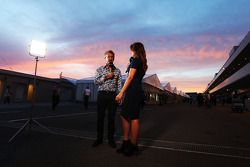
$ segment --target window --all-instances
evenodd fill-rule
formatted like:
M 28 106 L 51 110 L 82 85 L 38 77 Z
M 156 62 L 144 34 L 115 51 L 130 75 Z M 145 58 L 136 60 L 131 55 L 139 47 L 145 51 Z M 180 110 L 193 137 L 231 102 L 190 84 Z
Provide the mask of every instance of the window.
M 33 84 L 29 84 L 28 87 L 28 92 L 27 99 L 28 101 L 32 101 L 34 88 Z

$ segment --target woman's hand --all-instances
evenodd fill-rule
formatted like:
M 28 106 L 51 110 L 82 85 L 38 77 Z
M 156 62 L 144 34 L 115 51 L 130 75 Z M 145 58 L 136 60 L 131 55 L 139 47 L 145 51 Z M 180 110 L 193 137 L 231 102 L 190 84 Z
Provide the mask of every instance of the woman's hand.
M 124 94 L 120 92 L 116 97 L 115 99 L 119 105 L 121 103 L 123 95 Z

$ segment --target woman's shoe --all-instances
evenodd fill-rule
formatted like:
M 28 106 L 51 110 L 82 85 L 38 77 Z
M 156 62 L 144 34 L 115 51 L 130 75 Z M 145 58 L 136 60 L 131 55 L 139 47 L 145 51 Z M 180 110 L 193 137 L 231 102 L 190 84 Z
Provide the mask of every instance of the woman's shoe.
M 125 150 L 129 147 L 130 147 L 131 143 L 130 140 L 123 140 L 123 142 L 120 148 L 118 150 L 117 148 L 117 153 L 124 153 Z
M 139 150 L 138 146 L 131 143 L 129 147 L 126 148 L 123 152 L 124 155 L 129 157 L 133 155 L 138 155 L 139 151 Z

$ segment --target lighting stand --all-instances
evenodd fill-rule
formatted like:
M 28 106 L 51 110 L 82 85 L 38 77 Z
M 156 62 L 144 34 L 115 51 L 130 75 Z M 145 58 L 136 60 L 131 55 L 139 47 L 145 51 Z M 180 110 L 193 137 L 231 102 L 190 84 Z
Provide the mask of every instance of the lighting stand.
M 31 129 L 34 124 L 35 124 L 45 130 L 50 133 L 55 133 L 48 128 L 37 121 L 38 120 L 33 119 L 33 115 L 35 102 L 36 90 L 36 76 L 37 70 L 38 56 L 36 56 L 35 59 L 36 61 L 35 66 L 35 70 L 34 81 L 33 94 L 31 107 L 30 114 L 29 118 L 21 128 L 9 139 L 8 143 L 9 143 L 15 139 L 17 135 L 18 136 L 28 125 L 29 127 L 29 132 L 31 132 Z

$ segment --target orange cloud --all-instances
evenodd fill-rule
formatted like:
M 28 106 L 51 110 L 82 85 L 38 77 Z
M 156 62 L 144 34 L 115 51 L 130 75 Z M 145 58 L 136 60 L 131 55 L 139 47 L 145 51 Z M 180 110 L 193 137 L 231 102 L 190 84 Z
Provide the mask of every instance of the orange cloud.
M 158 40 L 163 43 L 160 48 L 155 48 L 147 43 L 146 47 L 149 69 L 147 73 L 154 73 L 158 74 L 160 73 L 169 76 L 166 74 L 175 72 L 177 76 L 175 78 L 167 77 L 162 77 L 160 78 L 162 82 L 170 82 L 177 86 L 178 89 L 184 91 L 195 91 L 202 92 L 213 77 L 213 73 L 210 74 L 204 73 L 205 78 L 201 76 L 200 78 L 195 76 L 191 79 L 182 76 L 178 76 L 178 73 L 184 71 L 188 72 L 197 69 L 204 69 L 205 72 L 207 68 L 216 67 L 220 67 L 225 61 L 227 59 L 230 46 L 226 45 L 220 48 L 211 44 L 211 39 L 213 37 L 204 35 L 205 36 L 200 36 L 194 37 L 194 41 L 202 43 L 202 45 L 196 45 L 195 43 L 182 45 L 171 48 L 164 47 L 165 40 Z M 97 67 L 105 64 L 104 52 L 110 49 L 114 50 L 116 54 L 115 64 L 124 74 L 130 55 L 129 45 L 133 42 L 128 40 L 122 40 L 114 41 L 101 41 L 93 44 L 83 45 L 67 48 L 67 47 L 54 51 L 48 51 L 48 54 L 45 59 L 41 59 L 38 63 L 38 70 L 36 74 L 47 77 L 58 77 L 61 72 L 66 76 L 78 79 L 93 76 Z M 10 65 L 13 70 L 32 74 L 34 73 L 35 61 L 27 57 L 24 60 L 19 59 L 16 63 L 10 64 L 5 64 L 1 65 L 1 68 L 9 69 Z M 214 37 L 215 44 L 216 43 L 223 43 L 224 39 L 221 37 Z M 237 37 L 232 37 L 226 40 L 234 41 Z M 177 38 L 173 40 L 179 40 Z

